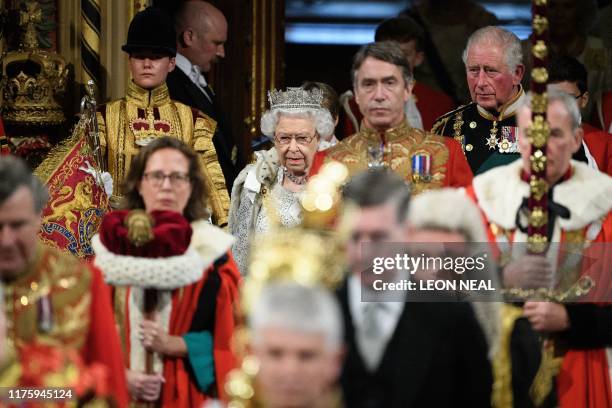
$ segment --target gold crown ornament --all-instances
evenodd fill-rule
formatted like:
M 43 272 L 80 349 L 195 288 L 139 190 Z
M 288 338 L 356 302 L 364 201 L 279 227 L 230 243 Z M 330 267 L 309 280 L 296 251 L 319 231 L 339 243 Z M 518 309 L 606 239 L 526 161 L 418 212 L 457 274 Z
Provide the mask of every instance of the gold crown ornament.
M 19 50 L 7 52 L 2 61 L 2 80 L 0 84 L 3 94 L 3 105 L 1 114 L 5 122 L 29 125 L 56 125 L 65 122 L 65 115 L 58 99 L 65 91 L 69 73 L 66 62 L 59 54 L 40 49 L 37 38 L 35 25 L 44 18 L 37 2 L 27 1 L 25 10 L 21 10 L 19 24 L 22 30 L 22 35 Z
M 289 87 L 284 91 L 275 89 L 268 91 L 268 99 L 272 110 L 278 109 L 281 110 L 291 110 L 314 109 L 322 109 L 323 94 L 321 90 L 317 88 L 311 90 L 307 90 L 297 87 Z

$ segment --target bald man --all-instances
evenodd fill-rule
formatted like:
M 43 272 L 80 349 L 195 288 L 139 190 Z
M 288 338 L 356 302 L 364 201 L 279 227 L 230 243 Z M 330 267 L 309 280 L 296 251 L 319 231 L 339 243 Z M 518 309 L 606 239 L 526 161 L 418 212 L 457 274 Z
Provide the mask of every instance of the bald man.
M 222 12 L 208 2 L 196 0 L 184 2 L 175 13 L 174 19 L 177 36 L 176 69 L 168 75 L 166 82 L 170 92 L 171 99 L 184 103 L 203 112 L 217 121 L 217 127 L 213 140 L 225 179 L 227 188 L 231 191 L 235 177 L 244 165 L 239 153 L 236 142 L 226 128 L 217 102 L 215 93 L 208 84 L 205 74 L 209 72 L 212 66 L 225 56 L 225 50 L 224 46 L 227 39 L 228 23 Z

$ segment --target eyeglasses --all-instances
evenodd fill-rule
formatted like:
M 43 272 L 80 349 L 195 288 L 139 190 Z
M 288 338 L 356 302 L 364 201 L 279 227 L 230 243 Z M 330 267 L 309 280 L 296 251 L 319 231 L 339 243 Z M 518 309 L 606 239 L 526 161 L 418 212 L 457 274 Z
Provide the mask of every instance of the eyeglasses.
M 152 186 L 157 188 L 162 186 L 166 178 L 168 178 L 172 187 L 185 187 L 190 181 L 190 177 L 187 173 L 175 172 L 169 174 L 165 174 L 161 171 L 155 171 L 151 172 L 144 173 L 143 178 L 150 182 Z
M 275 141 L 280 145 L 289 145 L 292 139 L 294 139 L 298 145 L 308 145 L 313 139 L 317 135 L 311 135 L 297 134 L 293 135 L 283 134 L 275 136 Z

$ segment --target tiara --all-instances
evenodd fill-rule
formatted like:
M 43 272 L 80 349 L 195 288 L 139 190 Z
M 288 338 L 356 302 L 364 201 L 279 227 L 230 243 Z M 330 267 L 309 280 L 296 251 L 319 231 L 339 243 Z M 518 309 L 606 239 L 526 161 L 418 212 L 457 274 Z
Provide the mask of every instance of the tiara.
M 321 104 L 323 100 L 323 94 L 321 90 L 316 88 L 311 90 L 307 90 L 297 87 L 289 87 L 284 91 L 276 89 L 268 91 L 268 98 L 271 109 L 281 109 L 285 110 L 298 109 L 321 109 Z

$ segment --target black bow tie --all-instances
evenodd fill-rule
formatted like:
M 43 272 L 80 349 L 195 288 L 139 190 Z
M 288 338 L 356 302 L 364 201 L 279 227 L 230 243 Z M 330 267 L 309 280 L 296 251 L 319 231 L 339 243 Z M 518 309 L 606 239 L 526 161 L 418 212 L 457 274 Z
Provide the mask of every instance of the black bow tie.
M 552 238 L 552 236 L 557 216 L 564 219 L 569 219 L 571 215 L 570 210 L 566 207 L 552 200 L 552 188 L 548 194 L 547 207 L 548 216 L 547 229 L 547 233 L 548 243 Z M 515 222 L 518 229 L 523 233 L 527 233 L 528 229 L 528 226 L 521 223 L 522 219 L 527 219 L 529 214 L 528 203 L 528 197 L 524 197 L 516 215 Z

